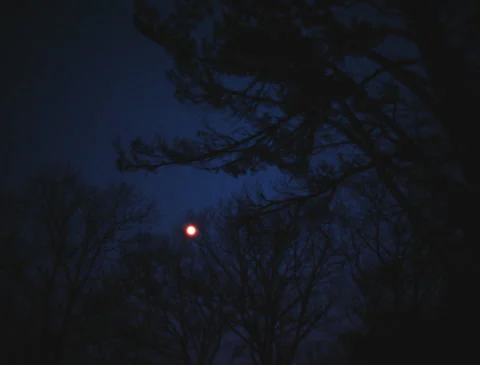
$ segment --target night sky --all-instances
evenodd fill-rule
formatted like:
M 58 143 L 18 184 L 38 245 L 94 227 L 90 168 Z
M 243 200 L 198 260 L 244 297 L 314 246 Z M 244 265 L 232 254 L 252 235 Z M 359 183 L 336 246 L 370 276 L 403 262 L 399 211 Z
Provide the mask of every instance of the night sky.
M 1 70 L 2 87 L 6 95 L 2 96 L 3 111 L 0 136 L 2 151 L 2 187 L 16 187 L 25 176 L 30 175 L 46 164 L 70 162 L 90 183 L 101 184 L 123 180 L 133 183 L 147 196 L 157 200 L 163 217 L 159 226 L 167 229 L 181 221 L 187 211 L 205 208 L 241 189 L 243 184 L 251 184 L 258 180 L 267 185 L 279 176 L 275 171 L 251 177 L 235 179 L 222 174 L 211 174 L 186 167 L 167 168 L 148 176 L 144 173 L 120 174 L 114 167 L 116 155 L 111 143 L 118 135 L 124 144 L 138 136 L 148 137 L 158 133 L 167 137 L 182 136 L 194 136 L 205 119 L 214 126 L 224 123 L 219 117 L 195 107 L 182 105 L 173 97 L 174 87 L 166 80 L 165 72 L 171 64 L 168 56 L 161 48 L 139 34 L 132 24 L 132 0 L 110 0 L 32 1 L 14 1 L 17 10 L 7 15 L 2 23 L 3 50 L 7 50 Z
M 3 15 L 0 24 L 1 43 L 0 72 L 1 87 L 0 102 L 1 111 L 0 118 L 0 188 L 15 189 L 28 176 L 51 164 L 71 163 L 89 183 L 101 185 L 123 181 L 135 184 L 143 195 L 158 202 L 161 215 L 158 230 L 169 231 L 183 225 L 187 212 L 207 208 L 241 190 L 243 185 L 251 186 L 258 180 L 266 189 L 281 176 L 277 170 L 238 179 L 222 174 L 213 174 L 186 167 L 164 168 L 151 176 L 142 172 L 121 174 L 115 167 L 116 154 L 112 143 L 118 136 L 125 146 L 138 135 L 148 140 L 157 133 L 167 138 L 178 136 L 193 137 L 205 121 L 222 130 L 228 122 L 219 116 L 198 107 L 183 105 L 174 98 L 174 87 L 166 78 L 165 73 L 171 65 L 169 57 L 162 48 L 145 38 L 135 29 L 132 21 L 133 0 L 14 0 L 11 5 L 18 10 Z M 381 46 L 383 55 L 395 57 L 400 54 L 405 57 L 415 54 L 416 50 L 397 39 L 390 39 L 389 43 Z M 374 70 L 374 66 L 359 60 L 347 60 L 346 68 L 362 76 Z

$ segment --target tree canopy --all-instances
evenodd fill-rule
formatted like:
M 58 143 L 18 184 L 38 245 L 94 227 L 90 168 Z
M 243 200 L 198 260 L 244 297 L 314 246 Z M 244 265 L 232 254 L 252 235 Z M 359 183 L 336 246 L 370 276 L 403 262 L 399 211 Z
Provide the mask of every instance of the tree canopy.
M 18 194 L 1 194 L 0 273 L 2 324 L 2 359 L 9 364 L 169 364 L 214 365 L 218 363 L 265 365 L 320 364 L 337 365 L 403 363 L 416 359 L 433 363 L 451 357 L 460 362 L 475 356 L 474 343 L 480 302 L 474 289 L 478 280 L 476 214 L 479 182 L 475 158 L 478 143 L 473 128 L 479 91 L 479 4 L 473 0 L 441 0 L 432 5 L 411 0 L 174 0 L 171 8 L 157 8 L 142 0 L 136 0 L 132 19 L 137 30 L 169 53 L 175 64 L 166 75 L 175 86 L 177 99 L 223 113 L 223 133 L 207 125 L 193 140 L 180 136 L 172 141 L 158 136 L 146 141 L 136 137 L 128 148 L 117 142 L 118 168 L 123 171 L 153 171 L 168 166 L 181 165 L 239 177 L 275 167 L 285 175 L 276 196 L 267 198 L 259 191 L 247 190 L 223 203 L 186 217 L 201 228 L 195 237 L 152 230 L 155 206 L 133 187 L 121 182 L 102 187 L 90 185 L 69 167 L 45 169 Z
M 286 209 L 290 204 L 302 205 L 317 198 L 342 199 L 343 194 L 359 197 L 366 191 L 384 191 L 388 196 L 387 221 L 395 214 L 403 214 L 407 222 L 403 227 L 412 233 L 417 251 L 428 250 L 429 260 L 442 269 L 442 281 L 447 291 L 441 316 L 444 324 L 460 330 L 460 323 L 477 323 L 477 301 L 466 287 L 474 286 L 478 276 L 474 257 L 478 256 L 477 231 L 474 211 L 478 208 L 480 183 L 474 156 L 478 154 L 478 142 L 471 122 L 478 114 L 475 103 L 479 98 L 479 2 L 441 0 L 432 5 L 413 1 L 347 0 L 314 1 L 300 0 L 268 1 L 203 0 L 199 1 L 175 1 L 173 7 L 163 12 L 143 1 L 135 1 L 134 24 L 138 31 L 168 52 L 174 61 L 174 67 L 166 73 L 176 88 L 176 96 L 181 101 L 206 106 L 223 113 L 231 132 L 221 133 L 210 127 L 199 132 L 196 139 L 178 138 L 170 142 L 159 136 L 149 141 L 136 138 L 127 150 L 117 143 L 118 155 L 117 165 L 122 171 L 155 170 L 164 166 L 181 165 L 238 176 L 258 172 L 272 166 L 278 168 L 303 189 L 303 194 L 292 195 L 294 189 L 287 188 L 288 196 L 275 202 L 264 200 L 260 205 Z M 366 216 L 363 207 L 357 213 L 357 218 Z
M 198 132 L 198 139 L 190 140 L 180 137 L 171 143 L 158 136 L 152 141 L 133 140 L 128 153 L 119 145 L 118 167 L 124 171 L 142 169 L 150 171 L 169 165 L 187 165 L 211 171 L 222 171 L 235 176 L 258 172 L 272 165 L 303 183 L 313 197 L 328 193 L 355 177 L 372 174 L 383 184 L 416 222 L 425 222 L 428 218 L 420 213 L 415 200 L 405 190 L 422 189 L 436 194 L 449 193 L 448 204 L 454 211 L 463 211 L 464 204 L 472 201 L 478 189 L 472 161 L 476 146 L 467 124 L 462 128 L 459 123 L 467 123 L 475 114 L 473 107 L 477 91 L 478 28 L 476 3 L 441 1 L 434 9 L 411 2 L 346 1 L 339 0 L 319 2 L 299 1 L 270 2 L 266 1 L 177 1 L 173 10 L 161 18 L 157 9 L 137 0 L 134 22 L 139 31 L 170 53 L 176 65 L 166 74 L 175 85 L 178 100 L 209 106 L 226 114 L 232 132 L 224 135 L 211 128 Z M 390 44 L 394 47 L 402 41 L 408 43 L 407 51 L 400 55 L 391 55 L 381 46 Z M 471 219 L 449 217 L 452 231 L 466 225 Z M 368 67 L 347 66 L 359 59 L 368 60 Z M 454 177 L 444 170 L 458 169 Z

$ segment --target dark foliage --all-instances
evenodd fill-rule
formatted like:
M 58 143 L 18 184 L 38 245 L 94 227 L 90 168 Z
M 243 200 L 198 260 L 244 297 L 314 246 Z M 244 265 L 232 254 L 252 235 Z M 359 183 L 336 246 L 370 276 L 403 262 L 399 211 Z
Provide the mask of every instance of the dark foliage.
M 112 270 L 112 258 L 120 245 L 128 244 L 132 239 L 132 234 L 146 225 L 153 212 L 153 205 L 142 200 L 132 187 L 124 184 L 116 184 L 104 189 L 88 186 L 71 168 L 55 167 L 45 171 L 31 180 L 22 195 L 3 194 L 1 202 L 2 216 L 7 224 L 1 235 L 2 255 L 0 270 L 2 325 L 2 364 L 30 364 L 35 363 L 68 364 L 83 363 L 88 359 L 88 347 L 101 329 L 98 319 L 122 305 L 114 300 L 120 295 L 114 286 L 105 298 L 99 287 Z M 108 299 L 110 305 L 102 308 L 101 302 Z M 95 307 L 90 306 L 95 300 L 101 304 Z
M 288 177 L 274 200 L 248 193 L 190 219 L 201 223 L 201 234 L 196 239 L 155 234 L 150 229 L 154 206 L 142 199 L 133 187 L 119 183 L 105 188 L 90 186 L 69 168 L 51 169 L 34 178 L 21 195 L 1 195 L 0 266 L 2 348 L 0 362 L 8 364 L 173 364 L 212 365 L 216 363 L 265 365 L 320 364 L 402 364 L 413 361 L 433 363 L 451 359 L 459 363 L 474 357 L 479 301 L 475 291 L 479 276 L 475 259 L 478 255 L 476 215 L 480 182 L 475 159 L 478 142 L 473 129 L 479 92 L 479 2 L 440 0 L 433 6 L 414 0 L 175 0 L 173 8 L 162 13 L 145 1 L 136 0 L 133 20 L 137 30 L 170 53 L 175 67 L 167 73 L 179 100 L 223 111 L 232 129 L 224 134 L 207 127 L 193 140 L 135 139 L 127 152 L 118 144 L 118 166 L 122 171 L 153 170 L 170 165 L 185 165 L 238 177 L 276 166 Z
M 391 307 L 386 318 L 379 309 L 373 314 L 374 319 L 363 318 L 367 327 L 380 323 L 401 323 L 403 327 L 389 334 L 371 329 L 363 340 L 379 346 L 387 340 L 396 344 L 396 352 L 411 358 L 420 350 L 412 342 L 411 332 L 421 336 L 436 333 L 438 358 L 448 354 L 467 354 L 472 348 L 468 331 L 474 332 L 478 321 L 478 298 L 473 289 L 479 279 L 475 258 L 479 254 L 475 213 L 478 208 L 480 179 L 477 171 L 478 140 L 472 122 L 478 114 L 475 102 L 480 99 L 479 48 L 479 10 L 477 1 L 438 1 L 433 5 L 412 0 L 400 1 L 353 0 L 309 1 L 296 0 L 268 1 L 205 0 L 201 1 L 177 1 L 174 9 L 161 15 L 144 1 L 137 1 L 134 23 L 138 30 L 171 54 L 176 66 L 166 74 L 176 87 L 178 100 L 205 105 L 223 112 L 232 122 L 231 133 L 221 134 L 212 129 L 202 130 L 194 141 L 181 138 L 169 143 L 159 136 L 151 142 L 135 139 L 128 153 L 118 145 L 119 157 L 117 164 L 122 171 L 152 170 L 169 165 L 187 165 L 215 172 L 221 171 L 236 176 L 257 172 L 274 165 L 305 188 L 306 194 L 274 202 L 264 201 L 259 205 L 282 208 L 326 196 L 333 201 L 347 191 L 385 191 L 393 203 L 383 208 L 384 222 L 393 219 L 399 210 L 407 223 L 403 225 L 411 234 L 409 241 L 411 252 L 424 252 L 423 264 L 435 268 L 434 279 L 443 287 L 435 319 L 425 319 L 413 309 L 406 312 Z M 397 265 L 395 260 L 385 262 L 369 280 L 376 281 L 382 272 Z M 371 350 L 367 363 L 383 362 Z M 355 60 L 367 62 L 365 67 L 350 67 Z M 356 213 L 359 220 L 367 217 L 362 206 Z M 364 239 L 364 231 L 356 229 L 355 235 Z M 411 270 L 414 257 L 406 255 Z M 371 298 L 375 292 L 362 294 Z

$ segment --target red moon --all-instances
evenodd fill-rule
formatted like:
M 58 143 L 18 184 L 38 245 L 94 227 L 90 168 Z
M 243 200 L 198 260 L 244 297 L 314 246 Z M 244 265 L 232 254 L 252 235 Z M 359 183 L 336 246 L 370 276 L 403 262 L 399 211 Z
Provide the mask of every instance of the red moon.
M 185 231 L 186 235 L 190 237 L 194 237 L 198 232 L 197 228 L 193 225 L 188 225 L 187 227 L 186 225 Z

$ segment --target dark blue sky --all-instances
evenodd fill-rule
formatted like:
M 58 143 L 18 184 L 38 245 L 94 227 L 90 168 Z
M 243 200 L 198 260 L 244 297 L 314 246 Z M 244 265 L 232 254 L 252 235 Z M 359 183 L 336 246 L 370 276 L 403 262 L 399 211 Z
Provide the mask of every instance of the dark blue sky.
M 143 193 L 156 199 L 164 216 L 162 221 L 165 228 L 180 221 L 188 210 L 206 207 L 240 189 L 244 183 L 251 183 L 258 179 L 267 184 L 278 176 L 274 173 L 264 174 L 252 178 L 234 179 L 222 174 L 210 174 L 185 167 L 164 169 L 153 175 L 147 176 L 143 173 L 122 175 L 114 168 L 115 156 L 111 141 L 119 135 L 124 143 L 138 136 L 148 137 L 158 132 L 168 137 L 179 135 L 194 136 L 206 116 L 213 125 L 222 123 L 219 118 L 195 108 L 182 105 L 173 98 L 174 87 L 166 80 L 164 73 L 170 65 L 170 60 L 161 48 L 141 36 L 132 25 L 132 0 L 102 0 L 40 1 L 23 0 L 15 3 L 18 8 L 2 26 L 6 43 L 6 58 L 0 76 L 7 94 L 3 99 L 2 129 L 0 136 L 2 151 L 2 185 L 15 186 L 21 178 L 46 164 L 70 162 L 92 183 L 102 184 L 123 179 L 136 184 Z

